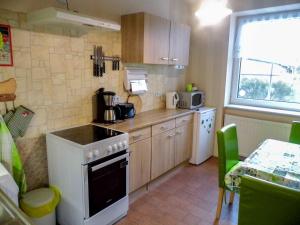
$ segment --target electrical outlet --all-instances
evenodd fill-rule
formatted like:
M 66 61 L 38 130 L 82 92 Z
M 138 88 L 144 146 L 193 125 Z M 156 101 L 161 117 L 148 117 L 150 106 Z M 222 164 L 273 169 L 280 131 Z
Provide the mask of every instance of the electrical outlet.
M 160 92 L 154 92 L 154 96 L 157 97 L 161 97 L 162 95 L 162 93 Z
M 116 104 L 124 102 L 123 101 L 123 100 L 121 96 L 116 95 L 115 98 L 115 102 Z

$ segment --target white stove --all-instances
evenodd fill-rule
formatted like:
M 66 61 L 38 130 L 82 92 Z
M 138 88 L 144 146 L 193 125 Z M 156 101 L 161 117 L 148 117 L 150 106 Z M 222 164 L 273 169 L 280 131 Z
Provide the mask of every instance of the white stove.
M 62 193 L 62 198 L 57 211 L 57 217 L 59 225 L 107 225 L 112 224 L 127 214 L 128 208 L 128 181 L 129 177 L 128 163 L 129 159 L 128 146 L 128 134 L 106 128 L 93 125 L 87 125 L 76 127 L 47 134 L 47 149 L 49 178 L 50 184 L 58 187 Z

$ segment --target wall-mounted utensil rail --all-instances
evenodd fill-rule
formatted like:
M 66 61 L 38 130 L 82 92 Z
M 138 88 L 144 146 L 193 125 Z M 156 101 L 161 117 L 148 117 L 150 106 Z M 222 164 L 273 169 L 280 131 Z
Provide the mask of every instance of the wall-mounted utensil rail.
M 105 56 L 105 55 L 102 49 L 102 46 L 94 46 L 94 54 L 90 56 L 90 59 L 93 60 L 93 75 L 99 77 L 99 76 L 102 77 L 106 70 L 105 61 L 112 61 L 112 70 L 119 70 L 120 58 L 119 56 Z

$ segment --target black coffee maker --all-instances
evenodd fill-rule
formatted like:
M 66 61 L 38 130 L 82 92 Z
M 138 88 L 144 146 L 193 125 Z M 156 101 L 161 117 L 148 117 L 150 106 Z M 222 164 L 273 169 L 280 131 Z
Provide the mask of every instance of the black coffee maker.
M 113 92 L 108 91 L 104 91 L 104 88 L 100 88 L 93 97 L 93 122 L 102 123 L 113 123 L 116 121 L 115 108 L 115 95 L 117 95 Z

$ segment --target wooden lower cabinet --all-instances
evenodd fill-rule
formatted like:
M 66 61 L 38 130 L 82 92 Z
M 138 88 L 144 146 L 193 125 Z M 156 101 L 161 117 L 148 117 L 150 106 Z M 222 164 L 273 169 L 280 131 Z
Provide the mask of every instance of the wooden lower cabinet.
M 130 144 L 130 150 L 131 152 L 130 156 L 129 169 L 130 171 L 129 184 L 130 182 L 129 189 L 131 193 L 144 185 L 150 181 L 150 177 L 151 155 L 151 138 L 150 138 L 143 140 Z
M 175 166 L 175 129 L 173 129 L 168 131 L 152 136 L 152 151 L 151 172 L 151 179 L 154 179 L 171 169 Z
M 189 159 L 191 155 L 193 133 L 192 135 L 192 125 L 191 123 L 180 127 L 178 127 L 176 129 L 175 144 L 175 166 Z
M 184 117 L 176 118 L 176 127 L 175 124 L 175 120 L 172 120 L 146 128 L 135 131 L 130 133 L 130 152 L 131 150 L 129 166 L 130 175 L 129 180 L 129 191 L 132 192 L 147 184 L 151 181 L 177 166 L 191 157 L 193 129 L 192 118 L 191 116 L 186 116 Z

